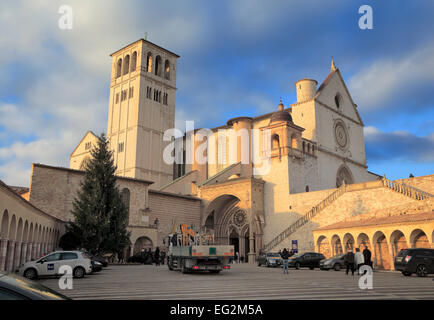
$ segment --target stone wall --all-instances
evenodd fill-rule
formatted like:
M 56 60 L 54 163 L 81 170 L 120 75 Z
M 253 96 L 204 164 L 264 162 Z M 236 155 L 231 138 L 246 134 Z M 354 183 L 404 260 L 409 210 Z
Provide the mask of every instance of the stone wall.
M 174 224 L 178 225 L 183 224 L 193 224 L 198 230 L 200 226 L 201 208 L 201 201 L 197 198 L 173 195 L 165 192 L 149 190 L 149 197 L 150 221 L 152 222 L 158 217 L 158 235 L 159 241 L 158 246 L 163 247 L 163 239 L 166 239 L 171 232 Z
M 38 164 L 32 164 L 29 201 L 34 205 L 53 216 L 65 221 L 73 220 L 71 212 L 73 208 L 73 202 L 80 187 L 80 183 L 84 177 L 84 172 L 65 168 L 54 167 Z M 130 192 L 130 203 L 129 207 L 130 217 L 129 225 L 141 225 L 142 217 L 144 210 L 148 207 L 147 192 L 150 182 L 143 181 L 127 178 L 118 177 L 117 182 L 120 192 L 126 187 Z
M 300 251 L 313 251 L 314 247 L 313 230 L 319 227 L 329 225 L 340 221 L 360 219 L 377 214 L 380 216 L 387 214 L 401 214 L 405 209 L 417 212 L 423 211 L 431 206 L 431 201 L 419 201 L 384 187 L 375 187 L 375 182 L 359 184 L 348 186 L 351 191 L 347 191 L 339 197 L 332 203 L 324 209 L 310 221 L 300 228 L 273 250 L 278 250 L 285 247 L 290 247 L 292 240 L 298 240 L 299 247 Z M 290 195 L 289 198 L 293 205 L 294 211 L 286 214 L 275 215 L 271 220 L 271 228 L 267 229 L 266 236 L 266 243 L 288 227 L 300 217 L 307 213 L 309 209 L 331 194 L 335 189 L 321 191 L 296 195 Z M 362 189 L 360 186 L 366 186 Z

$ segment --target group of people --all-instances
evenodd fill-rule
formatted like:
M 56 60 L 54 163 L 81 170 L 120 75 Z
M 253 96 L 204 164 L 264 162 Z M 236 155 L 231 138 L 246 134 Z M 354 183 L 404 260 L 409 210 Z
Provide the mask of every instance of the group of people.
M 364 265 L 367 265 L 372 268 L 371 253 L 371 252 L 366 246 L 362 253 L 359 248 L 356 248 L 356 252 L 354 253 L 352 249 L 348 249 L 347 253 L 344 258 L 344 260 L 346 267 L 346 273 L 348 276 L 350 269 L 351 271 L 353 276 L 356 269 L 359 274 L 360 274 L 360 267 Z
M 156 266 L 158 266 L 165 263 L 166 253 L 165 251 L 160 251 L 159 247 L 156 247 L 155 251 L 153 253 L 150 248 L 146 250 L 144 248 L 142 252 L 142 253 L 144 264 L 148 263 L 153 264 L 154 262 Z
M 243 263 L 245 259 L 244 260 L 244 256 L 240 256 L 239 253 L 240 252 L 235 252 L 235 256 L 233 262 L 238 263 Z

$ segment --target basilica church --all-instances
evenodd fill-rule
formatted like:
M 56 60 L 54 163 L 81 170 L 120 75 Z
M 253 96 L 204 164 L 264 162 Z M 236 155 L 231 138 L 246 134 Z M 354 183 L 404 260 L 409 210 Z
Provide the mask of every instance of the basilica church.
M 174 225 L 184 223 L 192 224 L 196 230 L 212 233 L 219 244 L 232 244 L 246 261 L 254 263 L 260 251 L 277 251 L 283 248 L 295 249 L 300 252 L 317 251 L 329 256 L 357 247 L 370 246 L 377 268 L 393 269 L 392 259 L 402 247 L 433 247 L 434 229 L 433 197 L 434 189 L 434 175 L 391 181 L 368 170 L 363 132 L 364 124 L 340 71 L 333 61 L 323 82 L 307 78 L 295 81 L 296 101 L 286 105 L 281 101 L 269 106 L 270 113 L 249 117 L 241 115 L 213 128 L 192 130 L 175 139 L 164 139 L 164 134 L 175 126 L 176 83 L 178 55 L 147 40 L 140 39 L 111 54 L 112 64 L 108 110 L 107 135 L 117 168 L 118 185 L 129 212 L 130 247 L 125 249 L 127 257 L 147 247 L 166 247 L 165 239 Z M 70 221 L 72 204 L 83 176 L 83 169 L 98 138 L 92 131 L 88 131 L 70 155 L 70 168 L 33 163 L 30 187 L 21 191 L 21 196 L 33 206 L 62 222 Z M 172 145 L 181 145 L 172 152 L 174 162 L 166 162 L 165 150 Z M 56 236 L 62 232 L 60 226 Z

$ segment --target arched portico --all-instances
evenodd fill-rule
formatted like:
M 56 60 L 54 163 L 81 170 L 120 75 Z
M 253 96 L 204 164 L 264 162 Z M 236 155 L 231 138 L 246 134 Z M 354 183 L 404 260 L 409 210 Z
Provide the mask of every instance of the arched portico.
M 145 236 L 142 236 L 137 239 L 134 244 L 133 253 L 134 254 L 141 252 L 144 250 L 153 249 L 153 243 L 151 239 Z
M 219 184 L 201 187 L 199 191 L 201 197 L 205 203 L 205 209 L 201 221 L 201 229 L 214 234 L 216 243 L 223 244 L 233 244 L 235 249 L 239 248 L 239 255 L 249 262 L 254 263 L 258 252 L 263 245 L 262 239 L 263 235 L 264 214 L 263 207 L 263 181 L 252 178 L 244 178 L 242 179 L 232 179 Z

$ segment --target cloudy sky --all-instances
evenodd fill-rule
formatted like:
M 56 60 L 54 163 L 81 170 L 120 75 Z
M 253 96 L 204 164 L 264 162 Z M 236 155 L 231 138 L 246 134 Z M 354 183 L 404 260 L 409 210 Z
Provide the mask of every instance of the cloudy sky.
M 434 173 L 434 2 L 418 0 L 402 2 L 393 1 L 293 0 L 227 0 L 211 1 L 77 0 L 2 0 L 0 4 L 0 179 L 11 185 L 28 186 L 31 162 L 69 166 L 69 155 L 88 129 L 100 134 L 106 128 L 111 62 L 109 54 L 147 34 L 149 40 L 179 54 L 176 104 L 177 124 L 182 128 L 182 120 L 194 120 L 197 128 L 219 126 L 232 116 L 254 116 L 275 110 L 281 97 L 286 105 L 295 102 L 295 82 L 303 77 L 315 78 L 320 84 L 330 71 L 330 56 L 334 57 L 365 123 L 365 139 L 369 170 L 393 179 Z M 358 26 L 359 6 L 369 4 L 373 7 L 374 30 L 361 30 Z M 65 4 L 73 8 L 73 30 L 62 30 L 58 28 L 59 7 Z

